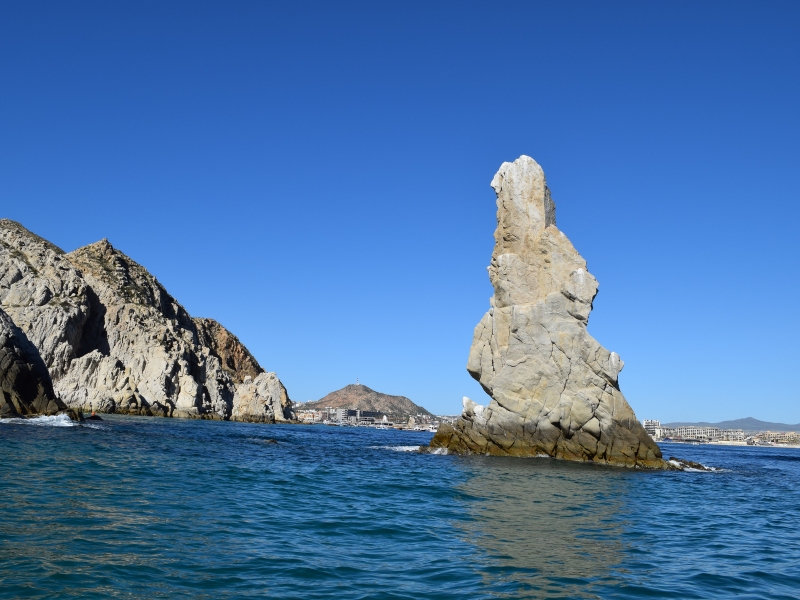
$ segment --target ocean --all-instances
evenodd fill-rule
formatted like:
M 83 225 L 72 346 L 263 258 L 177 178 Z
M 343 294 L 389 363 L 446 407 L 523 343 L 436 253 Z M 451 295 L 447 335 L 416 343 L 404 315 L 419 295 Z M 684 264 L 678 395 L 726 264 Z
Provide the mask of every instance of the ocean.
M 317 426 L 272 425 L 112 416 L 99 423 L 77 425 L 55 418 L 0 423 L 0 598 L 216 598 L 347 599 L 645 598 L 800 598 L 800 449 L 664 444 L 665 453 L 721 468 L 715 473 L 645 472 L 544 459 L 514 459 L 420 454 L 413 449 L 430 441 L 431 433 Z

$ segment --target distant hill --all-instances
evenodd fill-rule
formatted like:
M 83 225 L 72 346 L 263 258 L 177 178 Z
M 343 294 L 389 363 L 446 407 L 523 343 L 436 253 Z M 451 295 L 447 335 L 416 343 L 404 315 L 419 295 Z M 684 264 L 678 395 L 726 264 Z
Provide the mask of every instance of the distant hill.
M 380 412 L 389 415 L 414 416 L 418 414 L 433 416 L 428 410 L 414 403 L 406 397 L 384 394 L 376 391 L 364 385 L 358 384 L 350 384 L 339 390 L 330 393 L 318 401 L 305 403 L 301 408 L 306 409 L 323 409 L 327 407 L 340 408 L 346 408 L 359 410 Z
M 661 424 L 666 427 L 694 426 L 701 427 L 716 427 L 722 429 L 741 429 L 746 432 L 767 431 L 800 431 L 800 423 L 796 424 L 790 424 L 767 422 L 750 417 L 740 419 L 724 421 L 716 423 L 700 422 L 675 422 Z

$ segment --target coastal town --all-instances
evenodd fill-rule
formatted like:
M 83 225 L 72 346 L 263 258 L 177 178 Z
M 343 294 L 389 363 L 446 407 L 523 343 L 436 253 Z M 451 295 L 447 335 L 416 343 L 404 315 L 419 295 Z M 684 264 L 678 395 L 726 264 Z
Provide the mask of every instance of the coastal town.
M 742 429 L 724 429 L 716 427 L 691 425 L 671 427 L 664 425 L 658 420 L 650 420 L 644 419 L 642 423 L 646 431 L 658 442 L 675 442 L 699 444 L 704 443 L 736 445 L 765 446 L 784 445 L 789 446 L 800 445 L 800 432 L 790 431 L 746 431 Z
M 293 407 L 295 419 L 305 424 L 337 426 L 436 432 L 439 426 L 445 422 L 452 423 L 459 417 L 455 416 L 438 416 L 404 396 L 387 394 L 371 389 L 356 379 L 356 382 L 328 394 L 321 399 L 294 403 Z
M 389 414 L 384 412 L 345 408 L 330 407 L 318 408 L 303 408 L 303 403 L 298 403 L 295 413 L 298 420 L 304 424 L 359 427 L 369 427 L 379 429 L 388 429 L 435 432 L 443 421 L 452 423 L 458 416 L 433 416 L 421 413 L 412 415 L 406 414 Z
M 297 420 L 305 424 L 350 427 L 365 427 L 388 430 L 425 431 L 435 433 L 442 423 L 454 424 L 459 415 L 434 415 L 422 413 L 414 414 L 399 413 L 393 414 L 383 411 L 375 411 L 336 407 L 316 407 L 314 401 L 305 403 L 296 403 L 295 410 Z M 800 446 L 800 431 L 785 431 L 730 429 L 711 426 L 690 425 L 672 426 L 662 424 L 660 420 L 644 419 L 641 423 L 647 432 L 656 442 L 753 446 Z

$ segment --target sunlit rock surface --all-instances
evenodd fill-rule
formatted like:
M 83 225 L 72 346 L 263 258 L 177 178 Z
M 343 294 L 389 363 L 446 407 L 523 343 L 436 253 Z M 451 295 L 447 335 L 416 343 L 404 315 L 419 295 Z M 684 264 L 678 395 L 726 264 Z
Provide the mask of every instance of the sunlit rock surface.
M 238 386 L 234 399 L 231 420 L 251 422 L 285 422 L 295 419 L 292 403 L 282 383 L 274 373 L 262 372 L 254 379 L 249 376 L 245 377 L 244 382 Z
M 185 310 L 148 271 L 104 240 L 67 253 L 10 220 L 0 220 L 0 305 L 39 350 L 52 378 L 55 394 L 69 406 L 77 409 L 132 414 L 221 419 L 232 417 L 237 388 L 247 377 L 256 378 L 264 371 L 238 339 L 218 323 L 205 319 L 192 319 Z M 265 410 L 260 410 L 257 420 L 271 422 Z
M 619 388 L 618 376 L 624 364 L 618 355 L 603 348 L 586 330 L 598 284 L 567 237 L 556 226 L 555 206 L 541 168 L 531 157 L 523 156 L 512 163 L 503 163 L 491 183 L 497 195 L 497 226 L 489 276 L 494 289 L 491 306 L 475 330 L 467 368 L 492 398 L 487 407 L 464 398 L 462 415 L 454 427 L 443 425 L 432 440 L 431 448 L 446 448 L 448 452 L 525 456 L 546 455 L 563 459 L 652 468 L 667 468 L 659 449 L 643 428 Z

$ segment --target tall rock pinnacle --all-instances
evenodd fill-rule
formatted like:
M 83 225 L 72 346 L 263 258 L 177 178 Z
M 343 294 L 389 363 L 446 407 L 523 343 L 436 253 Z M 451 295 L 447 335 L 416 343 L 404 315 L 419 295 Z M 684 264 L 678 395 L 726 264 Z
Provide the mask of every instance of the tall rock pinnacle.
M 542 168 L 531 158 L 524 155 L 512 163 L 503 163 L 491 183 L 497 195 L 497 225 L 494 250 L 488 270 L 494 290 L 490 308 L 476 328 L 466 369 L 493 399 L 484 407 L 464 397 L 464 411 L 454 427 L 443 425 L 432 440 L 431 448 L 447 448 L 449 452 L 524 456 L 547 455 L 563 459 L 650 468 L 666 468 L 658 447 L 644 430 L 619 389 L 618 376 L 624 364 L 618 355 L 603 348 L 586 330 L 598 284 L 567 237 L 556 227 L 555 210 Z

